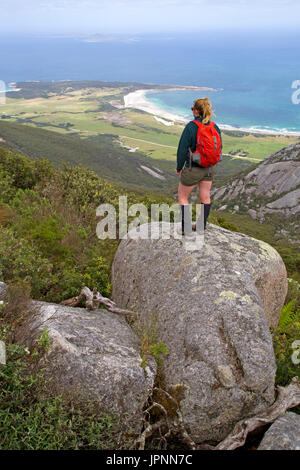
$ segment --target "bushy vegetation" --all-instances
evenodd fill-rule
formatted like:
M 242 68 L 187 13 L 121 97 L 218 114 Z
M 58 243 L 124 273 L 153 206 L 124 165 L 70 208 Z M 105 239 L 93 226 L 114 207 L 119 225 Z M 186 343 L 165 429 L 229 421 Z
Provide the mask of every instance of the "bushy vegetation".
M 300 283 L 290 278 L 289 281 L 289 287 L 285 305 L 282 309 L 279 321 L 278 328 L 273 333 L 273 342 L 276 361 L 277 365 L 276 384 L 283 386 L 288 385 L 293 377 L 298 376 L 300 380 Z M 300 405 L 293 410 L 300 414 Z
M 0 119 L 0 134 L 5 142 L 0 142 L 0 150 L 7 147 L 13 152 L 20 152 L 33 158 L 38 159 L 42 156 L 52 162 L 56 167 L 60 167 L 65 163 L 69 165 L 81 165 L 94 171 L 103 178 L 132 187 L 136 186 L 147 191 L 163 191 L 167 194 L 172 186 L 176 189 L 177 176 L 175 172 L 175 162 L 153 160 L 141 152 L 130 153 L 115 142 L 121 129 L 108 129 L 110 135 L 99 134 L 95 136 L 83 139 L 76 135 L 67 135 L 57 132 L 57 126 L 48 131 L 49 123 L 46 130 L 41 128 Z M 140 164 L 154 169 L 153 165 L 165 172 L 166 180 L 156 179 L 140 168 Z M 121 133 L 125 134 L 123 128 Z
M 95 286 L 105 297 L 110 295 L 110 267 L 114 253 L 118 244 L 117 240 L 99 240 L 96 235 L 97 218 L 96 213 L 97 206 L 102 203 L 111 203 L 117 207 L 119 195 L 124 194 L 124 190 L 99 177 L 92 171 L 79 167 L 64 166 L 63 170 L 56 170 L 48 160 L 34 160 L 1 148 L 0 153 L 0 224 L 1 229 L 0 248 L 0 278 L 6 282 L 20 280 L 30 281 L 33 298 L 57 302 L 77 295 L 85 284 L 91 289 Z M 128 204 L 143 202 L 150 208 L 151 202 L 168 201 L 168 198 L 147 194 L 141 197 L 127 190 Z
M 128 204 L 144 202 L 149 208 L 152 202 L 171 202 L 168 198 L 150 194 L 138 195 L 108 182 L 89 170 L 79 167 L 64 166 L 60 171 L 47 160 L 34 160 L 1 148 L 0 153 L 0 280 L 6 282 L 13 290 L 9 303 L 0 313 L 0 339 L 5 341 L 7 348 L 7 365 L 0 368 L 0 449 L 109 449 L 126 448 L 128 442 L 123 436 L 117 417 L 105 415 L 95 400 L 87 402 L 77 397 L 59 396 L 51 386 L 51 379 L 45 374 L 46 366 L 42 370 L 38 364 L 39 359 L 50 346 L 48 333 L 44 331 L 30 350 L 19 345 L 15 333 L 26 312 L 26 301 L 29 297 L 56 302 L 78 295 L 83 286 L 96 287 L 105 296 L 110 296 L 110 271 L 112 259 L 119 240 L 99 240 L 96 235 L 96 226 L 99 220 L 96 216 L 96 208 L 103 202 L 117 205 L 119 195 L 128 195 Z
M 92 450 L 117 449 L 118 430 L 117 425 L 110 416 L 99 416 L 96 403 L 77 403 L 71 400 L 67 401 L 60 396 L 49 396 L 45 388 L 47 384 L 42 373 L 37 374 L 29 373 L 24 362 L 25 353 L 23 348 L 11 344 L 8 348 L 8 364 L 0 373 L 1 388 L 0 393 L 0 450 Z

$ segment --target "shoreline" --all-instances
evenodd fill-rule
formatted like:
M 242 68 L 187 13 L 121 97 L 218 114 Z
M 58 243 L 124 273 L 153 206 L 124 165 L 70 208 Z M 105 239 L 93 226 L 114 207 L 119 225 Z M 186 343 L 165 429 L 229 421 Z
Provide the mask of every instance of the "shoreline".
M 141 89 L 130 93 L 124 96 L 124 108 L 133 108 L 141 110 L 158 117 L 171 121 L 176 122 L 185 123 L 188 121 L 181 116 L 165 111 L 161 108 L 148 100 L 145 97 L 146 92 L 153 92 L 158 90 L 156 89 L 149 89 L 147 90 Z M 174 91 L 179 88 L 169 88 L 163 91 L 173 90 Z
M 202 87 L 189 85 L 185 86 L 177 85 L 158 85 L 153 83 L 148 85 L 155 87 L 156 88 L 143 89 L 141 88 L 129 93 L 124 96 L 124 106 L 121 104 L 122 108 L 131 108 L 141 110 L 156 117 L 157 120 L 168 126 L 176 124 L 186 124 L 191 120 L 179 115 L 165 110 L 151 101 L 147 100 L 145 96 L 147 92 L 176 91 L 192 90 L 207 91 L 215 91 L 222 90 L 204 86 Z M 271 136 L 300 137 L 300 131 L 277 130 L 257 128 L 253 126 L 249 127 L 237 127 L 225 124 L 218 124 L 221 130 L 245 133 L 270 135 Z M 8 89 L 1 91 L 5 93 L 21 91 L 23 89 L 15 87 L 21 82 L 12 81 L 8 83 L 9 87 Z M 41 80 L 28 80 L 27 83 L 41 83 Z M 77 80 L 65 80 L 56 80 L 57 83 L 62 82 L 79 81 Z M 163 122 L 164 118 L 168 121 Z
M 162 91 L 157 89 L 139 89 L 124 96 L 124 108 L 133 108 L 141 110 L 160 118 L 166 119 L 174 123 L 187 124 L 190 120 L 171 112 L 165 110 L 159 106 L 146 99 L 145 95 L 148 92 L 157 92 Z M 236 127 L 224 124 L 219 124 L 220 129 L 225 130 L 256 134 L 276 135 L 283 136 L 300 136 L 300 131 L 279 131 L 257 128 L 253 127 L 249 128 Z M 164 89 L 163 91 L 189 90 L 194 89 L 205 91 L 215 91 L 214 89 L 205 87 L 192 87 L 194 86 L 181 87 L 177 86 Z

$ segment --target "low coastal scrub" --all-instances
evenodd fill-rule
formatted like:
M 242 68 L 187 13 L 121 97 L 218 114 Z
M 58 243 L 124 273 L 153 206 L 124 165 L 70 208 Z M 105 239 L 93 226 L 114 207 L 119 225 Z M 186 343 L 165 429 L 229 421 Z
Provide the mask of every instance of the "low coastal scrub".
M 36 350 L 29 351 L 15 343 L 7 344 L 7 365 L 0 367 L 0 450 L 84 450 L 117 449 L 120 430 L 117 418 L 99 413 L 97 402 L 82 402 L 75 397 L 67 399 L 59 395 L 51 395 L 51 380 L 44 377 L 44 370 L 36 370 L 36 364 L 47 342 L 47 335 L 44 331 L 36 345 Z M 0 328 L 0 339 L 5 339 L 5 331 L 9 328 L 3 324 Z
M 0 277 L 4 282 L 23 280 L 30 282 L 31 294 L 34 299 L 57 302 L 77 295 L 85 284 L 92 290 L 95 286 L 103 296 L 110 296 L 110 269 L 112 260 L 118 245 L 118 240 L 99 240 L 96 235 L 96 209 L 100 203 L 111 203 L 117 207 L 119 195 L 126 193 L 129 205 L 143 202 L 148 208 L 153 203 L 168 202 L 173 201 L 169 198 L 151 194 L 139 195 L 123 189 L 97 176 L 93 171 L 78 167 L 64 166 L 63 170 L 56 170 L 48 160 L 35 160 L 0 148 L 0 185 L 2 190 L 0 196 L 0 222 L 1 228 L 0 251 Z
M 282 309 L 280 316 L 279 323 L 276 331 L 272 331 L 274 349 L 277 367 L 276 378 L 276 384 L 282 386 L 288 385 L 293 377 L 298 376 L 300 380 L 300 284 L 296 281 L 290 278 L 289 281 L 289 288 L 285 304 Z M 300 414 L 300 405 L 293 410 L 294 411 Z
M 67 396 L 58 395 L 52 385 L 52 378 L 46 375 L 47 361 L 44 356 L 52 345 L 46 327 L 30 348 L 21 345 L 15 340 L 16 326 L 26 315 L 26 303 L 29 299 L 30 286 L 24 280 L 8 285 L 7 299 L 5 304 L 0 306 L 0 340 L 6 343 L 6 365 L 0 365 L 0 450 L 91 450 L 116 449 L 121 445 L 123 449 L 127 447 L 127 440 L 120 437 L 122 432 L 118 417 L 103 413 L 98 402 L 94 400 L 87 401 L 71 395 Z M 39 362 L 43 357 L 43 364 L 42 368 Z

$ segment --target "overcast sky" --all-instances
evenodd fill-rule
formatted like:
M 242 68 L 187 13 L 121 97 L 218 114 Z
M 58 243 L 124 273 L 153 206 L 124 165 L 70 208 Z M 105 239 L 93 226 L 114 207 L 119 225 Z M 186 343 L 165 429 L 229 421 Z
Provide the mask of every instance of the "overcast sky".
M 109 34 L 116 33 L 137 34 L 153 32 L 197 32 L 207 29 L 266 29 L 294 30 L 300 26 L 300 0 L 41 0 L 0 0 L 0 31 L 4 32 L 61 33 L 98 33 Z

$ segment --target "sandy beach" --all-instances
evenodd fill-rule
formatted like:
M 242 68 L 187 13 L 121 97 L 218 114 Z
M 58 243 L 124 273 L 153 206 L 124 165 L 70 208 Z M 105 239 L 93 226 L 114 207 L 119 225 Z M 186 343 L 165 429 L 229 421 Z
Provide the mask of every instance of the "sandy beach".
M 141 89 L 130 93 L 124 97 L 124 108 L 133 108 L 142 110 L 159 118 L 165 119 L 174 123 L 185 124 L 190 120 L 178 115 L 174 114 L 167 111 L 157 105 L 146 99 L 146 92 L 157 92 L 157 89 Z M 227 130 L 251 133 L 259 133 L 269 135 L 281 135 L 300 136 L 300 132 L 284 131 L 286 130 L 277 131 L 270 129 L 262 129 L 253 127 L 249 128 L 236 127 L 224 124 L 219 124 L 219 127 L 223 130 Z M 194 89 L 214 91 L 213 89 L 205 87 L 174 87 L 163 90 L 165 91 L 184 90 Z
M 128 95 L 124 96 L 124 104 L 125 108 L 133 108 L 137 109 L 142 110 L 148 113 L 156 116 L 174 122 L 185 123 L 188 121 L 180 116 L 175 114 L 169 113 L 153 103 L 147 100 L 145 97 L 146 92 L 158 91 L 154 89 L 152 90 L 137 90 L 128 94 Z

